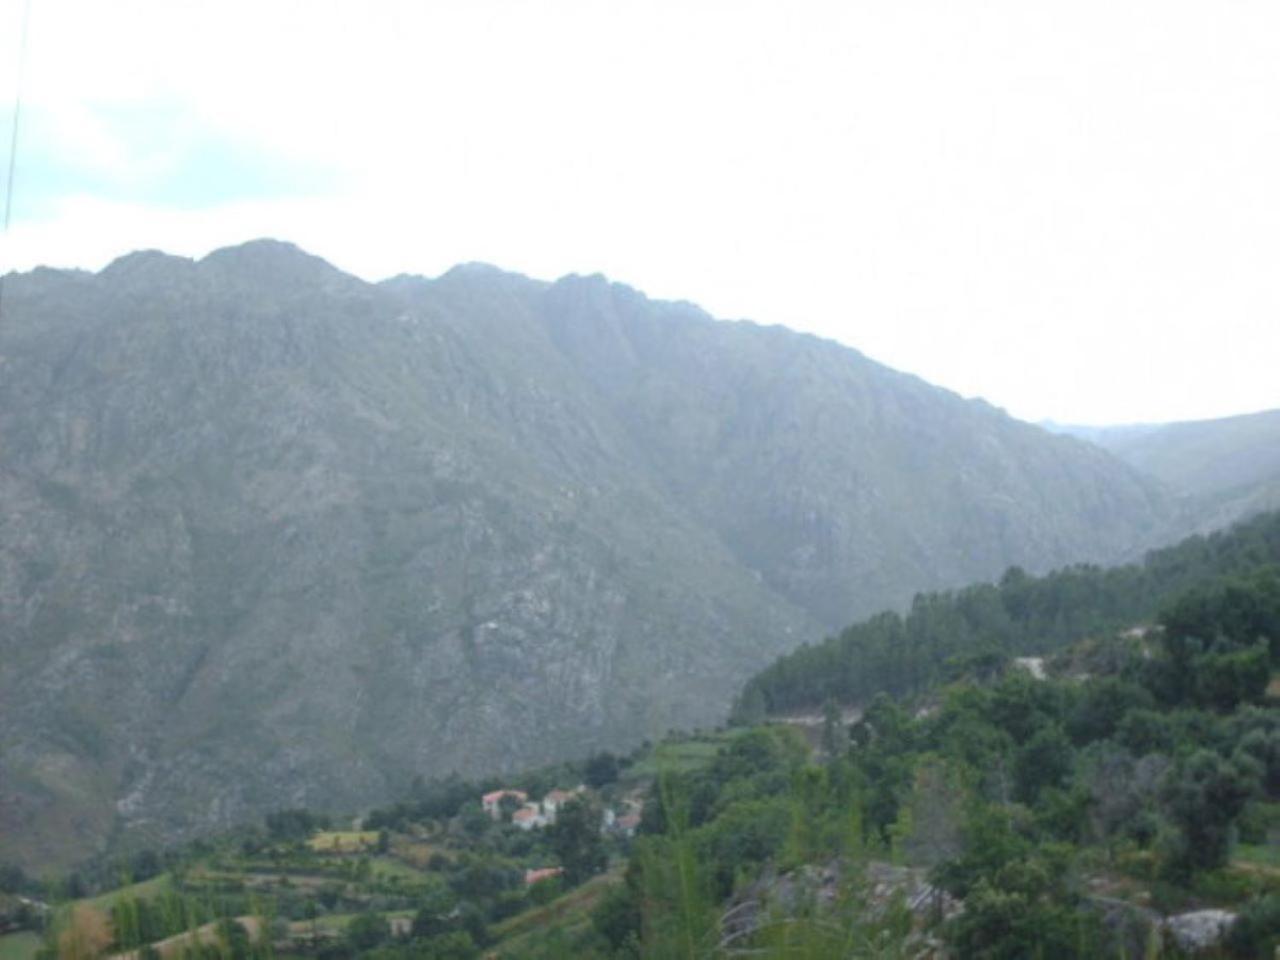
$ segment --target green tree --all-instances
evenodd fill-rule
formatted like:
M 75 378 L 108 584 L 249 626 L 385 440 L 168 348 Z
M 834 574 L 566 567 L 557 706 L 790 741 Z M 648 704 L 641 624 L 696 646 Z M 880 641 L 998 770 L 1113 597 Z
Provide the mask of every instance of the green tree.
M 457 898 L 445 883 L 437 877 L 430 877 L 412 922 L 411 933 L 415 939 L 434 937 L 450 929 L 449 915 L 457 905 Z
M 521 808 L 522 804 L 520 800 L 514 795 L 507 793 L 500 797 L 498 806 L 500 819 L 505 823 L 510 823 L 515 812 Z
M 1263 787 L 1268 797 L 1275 798 L 1280 797 L 1280 729 L 1267 730 L 1255 729 L 1246 733 L 1241 739 L 1237 748 L 1237 753 L 1249 758 L 1257 764 L 1261 771 Z
M 1017 753 L 1014 764 L 1014 778 L 1018 799 L 1033 804 L 1043 789 L 1062 786 L 1071 773 L 1073 765 L 1073 754 L 1071 743 L 1061 729 L 1055 724 L 1044 728 L 1034 734 Z
M 565 881 L 570 886 L 575 886 L 604 869 L 607 864 L 607 856 L 601 835 L 601 816 L 594 806 L 580 797 L 567 802 L 558 810 L 555 822 L 548 830 L 548 839 L 564 870 Z
M 1270 679 L 1270 659 L 1266 643 L 1260 641 L 1251 647 L 1222 653 L 1207 653 L 1194 658 L 1191 663 L 1192 679 L 1190 685 L 1196 701 L 1203 706 L 1226 712 L 1233 709 L 1239 704 L 1255 702 L 1262 698 Z
M 1219 867 L 1227 861 L 1231 840 L 1230 828 L 1256 790 L 1258 777 L 1257 766 L 1227 761 L 1210 750 L 1198 750 L 1171 771 L 1163 784 L 1162 795 L 1166 810 L 1180 832 L 1168 853 L 1167 867 L 1174 876 L 1184 878 L 1197 871 Z
M 592 755 L 586 762 L 584 769 L 584 779 L 587 785 L 597 789 L 617 780 L 619 775 L 619 767 L 618 758 L 613 754 L 607 751 L 602 751 Z
M 379 913 L 367 912 L 354 917 L 346 929 L 346 940 L 355 951 L 365 951 L 376 947 L 390 939 L 391 935 L 390 924 L 386 917 Z
M 1092 681 L 1084 686 L 1067 720 L 1067 731 L 1076 744 L 1081 745 L 1109 738 L 1114 735 L 1126 716 L 1135 710 L 1152 708 L 1155 704 L 1150 692 L 1143 686 L 1113 677 L 1103 677 Z
M 222 957 L 226 960 L 247 960 L 252 954 L 252 945 L 249 933 L 241 923 L 231 918 L 225 918 L 217 922 L 216 930 Z
M 470 837 L 478 837 L 484 834 L 490 828 L 492 821 L 479 802 L 473 799 L 463 804 L 459 810 L 459 819 L 464 830 Z
M 612 950 L 619 951 L 625 944 L 638 942 L 641 930 L 641 909 L 636 894 L 630 882 L 610 887 L 603 895 L 591 915 L 592 928 L 605 939 Z

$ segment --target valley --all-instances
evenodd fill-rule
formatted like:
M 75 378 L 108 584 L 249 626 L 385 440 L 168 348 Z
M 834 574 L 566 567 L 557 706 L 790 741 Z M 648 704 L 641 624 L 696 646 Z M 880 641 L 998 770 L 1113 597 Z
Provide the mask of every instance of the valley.
M 87 851 L 173 843 L 295 805 L 370 806 L 400 795 L 415 777 L 480 776 L 637 744 L 675 730 L 721 723 L 741 682 L 776 656 L 918 594 L 1022 569 L 1130 559 L 1194 526 L 1192 512 L 1159 484 L 1088 443 L 1055 435 L 876 363 L 851 349 L 780 328 L 716 320 L 690 304 L 655 301 L 598 275 L 540 282 L 478 264 L 370 285 L 289 244 L 259 240 L 192 260 L 151 251 L 127 255 L 98 273 L 41 269 L 8 278 L 0 343 L 0 855 L 26 865 L 68 865 Z

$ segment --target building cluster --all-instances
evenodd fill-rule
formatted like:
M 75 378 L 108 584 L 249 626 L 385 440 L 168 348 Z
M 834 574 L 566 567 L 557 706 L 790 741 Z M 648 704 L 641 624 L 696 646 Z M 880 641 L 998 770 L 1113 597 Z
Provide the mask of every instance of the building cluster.
M 503 820 L 505 812 L 510 811 L 510 822 L 521 829 L 528 830 L 554 825 L 558 813 L 566 803 L 587 793 L 587 788 L 582 784 L 572 790 L 554 789 L 546 793 L 540 801 L 531 801 L 525 791 L 507 788 L 496 790 L 482 795 L 481 804 L 484 812 L 495 821 Z M 640 823 L 641 803 L 635 799 L 628 799 L 620 810 L 605 808 L 602 813 L 601 831 L 617 833 L 627 837 L 634 835 Z
M 559 811 L 568 801 L 585 793 L 585 786 L 580 785 L 572 791 L 553 789 L 546 794 L 540 802 L 530 800 L 524 791 L 509 789 L 501 789 L 482 795 L 481 802 L 485 813 L 495 820 L 502 819 L 505 799 L 507 809 L 514 807 L 511 817 L 511 824 L 526 830 L 548 826 L 554 824 Z

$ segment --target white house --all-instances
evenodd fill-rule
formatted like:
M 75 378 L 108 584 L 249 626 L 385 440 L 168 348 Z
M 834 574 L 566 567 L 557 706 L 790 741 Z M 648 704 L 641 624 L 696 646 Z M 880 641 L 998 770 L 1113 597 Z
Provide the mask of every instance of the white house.
M 538 804 L 532 803 L 526 803 L 523 807 L 513 813 L 512 818 L 512 824 L 524 830 L 529 830 L 542 827 L 548 824 L 548 819 L 543 813 Z

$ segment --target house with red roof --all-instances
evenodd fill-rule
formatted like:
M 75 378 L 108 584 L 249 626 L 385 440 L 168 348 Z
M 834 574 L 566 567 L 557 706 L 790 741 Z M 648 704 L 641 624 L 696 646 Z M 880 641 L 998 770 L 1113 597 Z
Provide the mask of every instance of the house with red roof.
M 514 812 L 511 821 L 513 825 L 525 830 L 529 830 L 547 825 L 548 821 L 538 804 L 532 803 L 526 803 L 522 808 Z
M 501 815 L 501 806 L 503 798 L 510 797 L 519 805 L 525 805 L 528 799 L 527 794 L 523 791 L 511 789 L 499 789 L 483 795 L 481 799 L 483 811 L 496 821 Z
M 559 867 L 550 867 L 552 868 L 526 869 L 524 877 L 524 881 L 526 885 L 531 885 L 542 880 L 558 877 L 563 874 L 563 868 Z

